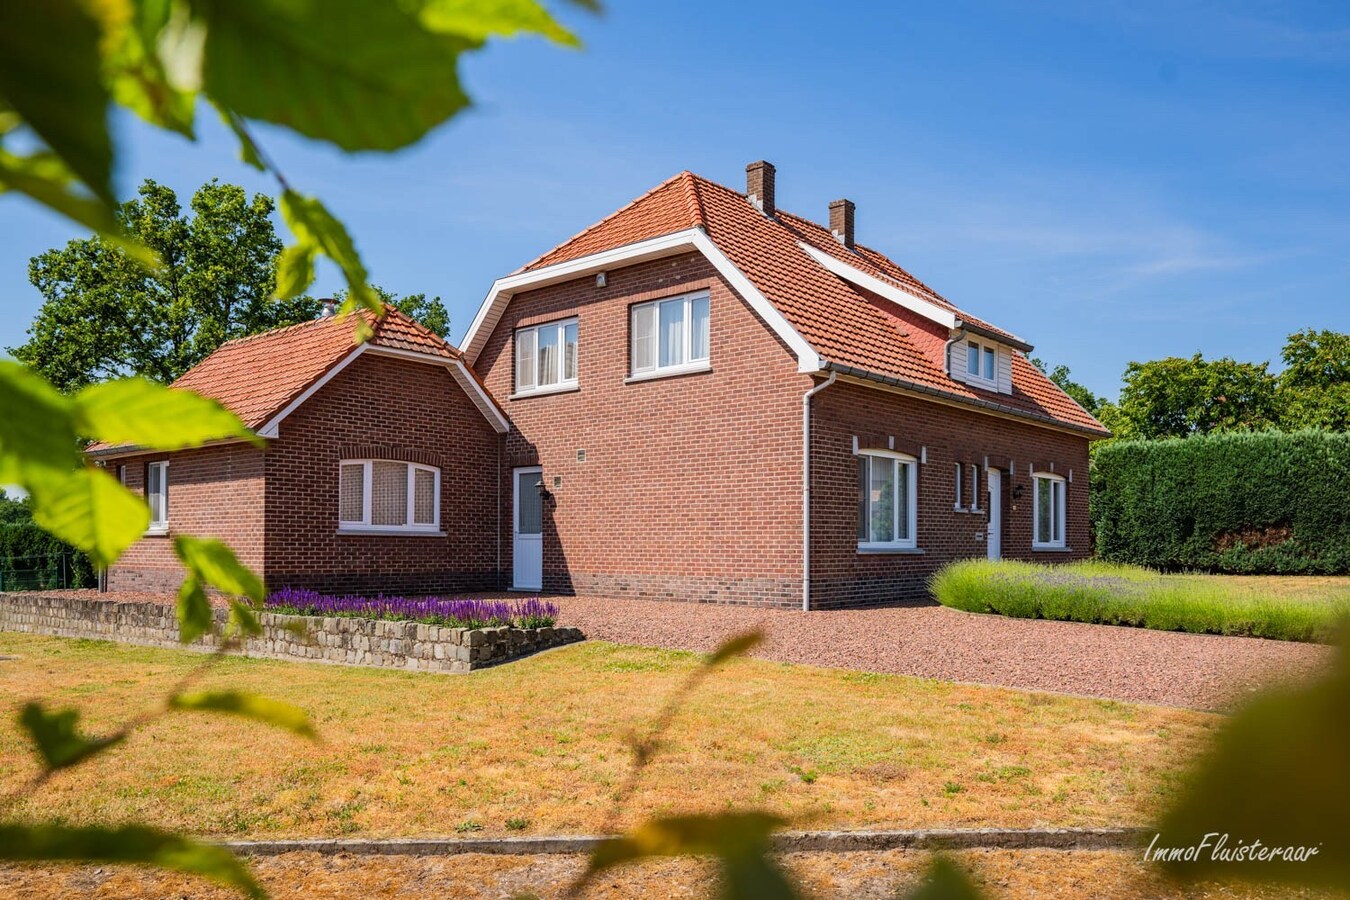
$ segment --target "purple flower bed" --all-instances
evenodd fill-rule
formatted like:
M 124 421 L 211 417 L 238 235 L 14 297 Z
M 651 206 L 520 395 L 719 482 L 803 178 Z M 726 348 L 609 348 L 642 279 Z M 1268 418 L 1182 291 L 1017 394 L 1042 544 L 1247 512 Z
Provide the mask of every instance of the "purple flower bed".
M 334 617 L 355 617 L 389 620 L 407 620 L 421 623 L 463 628 L 475 628 L 513 626 L 521 628 L 551 627 L 557 621 L 558 609 L 555 604 L 534 598 L 511 601 L 439 597 L 417 598 L 379 595 L 373 598 L 356 595 L 335 596 L 299 588 L 284 588 L 269 595 L 265 602 L 265 611 L 283 614 Z

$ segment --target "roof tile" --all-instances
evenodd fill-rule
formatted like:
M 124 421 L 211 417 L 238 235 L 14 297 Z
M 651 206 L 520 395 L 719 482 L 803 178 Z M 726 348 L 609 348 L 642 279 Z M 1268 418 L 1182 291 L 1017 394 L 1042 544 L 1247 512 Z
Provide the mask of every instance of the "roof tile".
M 528 271 L 699 226 L 824 359 L 962 399 L 998 406 L 1028 416 L 1104 433 L 1106 429 L 1020 354 L 1014 351 L 1013 393 L 999 394 L 972 387 L 949 377 L 944 370 L 945 337 L 912 320 L 905 310 L 838 277 L 814 261 L 799 245 L 800 241 L 951 312 L 960 319 L 1017 341 L 1013 334 L 966 313 L 883 254 L 869 247 L 844 248 L 825 227 L 782 210 L 767 218 L 739 192 L 684 171 L 522 268 Z

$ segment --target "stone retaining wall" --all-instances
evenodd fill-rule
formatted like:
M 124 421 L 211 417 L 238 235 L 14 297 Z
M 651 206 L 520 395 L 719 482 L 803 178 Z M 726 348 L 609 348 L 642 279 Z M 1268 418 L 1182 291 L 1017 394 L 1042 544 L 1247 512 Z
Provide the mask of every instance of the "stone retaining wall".
M 407 670 L 464 673 L 520 658 L 538 651 L 585 639 L 579 629 L 563 627 L 530 629 L 506 628 L 463 629 L 406 622 L 338 617 L 304 617 L 261 613 L 264 634 L 244 640 L 242 655 L 282 659 L 303 659 L 343 664 L 387 667 Z M 0 594 L 0 630 L 180 648 L 175 608 L 155 602 L 133 603 L 77 598 L 55 593 Z M 215 642 L 206 637 L 186 646 L 197 649 L 212 649 Z M 218 628 L 223 626 L 228 612 L 220 608 L 214 611 Z

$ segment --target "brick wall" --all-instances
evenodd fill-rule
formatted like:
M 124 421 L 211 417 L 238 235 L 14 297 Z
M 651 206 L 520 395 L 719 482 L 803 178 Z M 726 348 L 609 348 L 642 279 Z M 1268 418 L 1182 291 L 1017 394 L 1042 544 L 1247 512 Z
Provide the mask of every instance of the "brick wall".
M 545 481 L 544 590 L 713 602 L 796 605 L 800 600 L 801 395 L 810 385 L 809 377 L 797 374 L 795 359 L 699 254 L 688 254 L 611 271 L 604 289 L 588 277 L 515 296 L 474 366 L 512 420 L 503 493 L 504 571 L 510 577 L 511 466 L 541 464 Z M 625 384 L 629 371 L 629 305 L 699 289 L 710 291 L 710 371 Z M 577 315 L 579 391 L 513 399 L 514 328 Z
M 926 597 L 926 579 L 943 564 L 955 559 L 986 555 L 987 546 L 980 536 L 987 528 L 987 482 L 981 473 L 980 513 L 955 511 L 955 462 L 982 465 L 986 461 L 1003 472 L 1003 557 L 1053 563 L 1089 557 L 1087 439 L 857 384 L 837 382 L 813 399 L 812 450 L 812 601 L 815 606 L 855 605 Z M 857 549 L 858 489 L 853 440 L 856 435 L 860 448 L 893 449 L 917 457 L 926 453 L 927 462 L 919 465 L 917 543 L 922 554 L 860 554 Z M 1053 464 L 1055 473 L 1074 478 L 1066 487 L 1066 551 L 1033 551 L 1033 488 L 1029 466 L 1044 470 Z M 969 473 L 964 494 L 969 498 Z
M 267 576 L 270 587 L 303 586 L 327 591 L 442 592 L 498 588 L 497 479 L 501 439 L 444 367 L 369 353 L 350 364 L 281 423 L 279 438 L 270 443 L 266 457 Z M 383 458 L 430 464 L 441 468 L 441 536 L 338 534 L 338 466 L 341 458 Z
M 116 477 L 120 466 L 125 466 L 126 487 L 143 497 L 147 464 L 152 461 L 169 460 L 169 535 L 148 535 L 132 546 L 107 573 L 110 590 L 174 591 L 181 582 L 183 571 L 174 554 L 171 533 L 176 532 L 218 538 L 229 544 L 244 563 L 259 572 L 263 568 L 265 544 L 263 522 L 263 451 L 246 444 L 229 444 L 170 453 L 144 454 L 107 461 L 107 470 Z

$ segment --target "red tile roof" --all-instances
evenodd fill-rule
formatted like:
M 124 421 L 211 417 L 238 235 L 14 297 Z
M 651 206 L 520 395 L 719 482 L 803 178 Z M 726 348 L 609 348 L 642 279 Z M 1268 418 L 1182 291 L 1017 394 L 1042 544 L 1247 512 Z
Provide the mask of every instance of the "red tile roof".
M 368 342 L 375 346 L 439 356 L 450 360 L 459 359 L 460 352 L 434 333 L 394 307 L 387 307 L 382 318 L 365 311 L 350 316 L 323 318 L 228 341 L 170 385 L 213 398 L 237 415 L 249 429 L 257 431 L 349 354 L 357 346 L 356 333 L 358 319 L 370 325 L 374 333 Z M 96 442 L 86 452 L 105 452 L 120 448 Z
M 879 251 L 860 246 L 848 251 L 822 226 L 778 209 L 774 218 L 765 217 L 739 192 L 684 171 L 522 268 L 528 271 L 691 228 L 700 228 L 825 360 L 842 367 L 1005 412 L 1105 434 L 1102 426 L 1019 353 L 1014 352 L 1012 394 L 1002 394 L 976 388 L 950 378 L 944 370 L 945 335 L 936 335 L 926 323 L 916 322 L 908 311 L 833 274 L 802 250 L 799 241 L 948 311 L 963 321 L 1016 341 L 1015 336 L 961 310 Z

